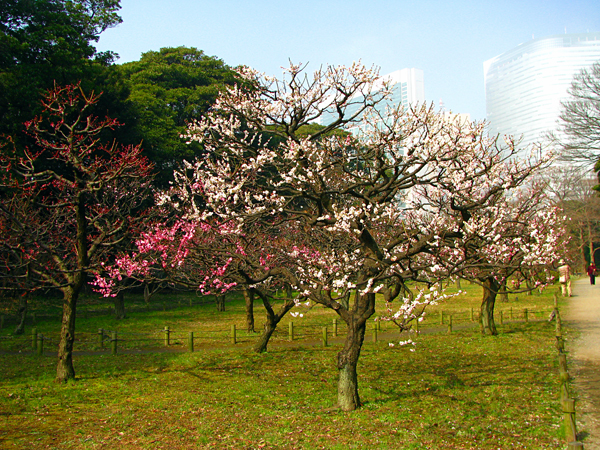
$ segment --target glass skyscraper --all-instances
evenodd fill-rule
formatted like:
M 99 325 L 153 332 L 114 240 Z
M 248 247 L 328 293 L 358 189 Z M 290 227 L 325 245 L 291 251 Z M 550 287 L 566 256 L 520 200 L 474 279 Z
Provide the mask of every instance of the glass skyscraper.
M 558 130 L 557 122 L 562 109 L 561 102 L 568 98 L 568 90 L 574 77 L 581 69 L 589 67 L 600 58 L 600 33 L 555 35 L 538 39 L 534 39 L 485 62 L 484 69 L 486 96 L 486 109 L 490 135 L 513 135 L 517 139 L 523 137 L 519 147 L 523 148 L 537 142 L 546 143 L 545 135 L 549 132 Z

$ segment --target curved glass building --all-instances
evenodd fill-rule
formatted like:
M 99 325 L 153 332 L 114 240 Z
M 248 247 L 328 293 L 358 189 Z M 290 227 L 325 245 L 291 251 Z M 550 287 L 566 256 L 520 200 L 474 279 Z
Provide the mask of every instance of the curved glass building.
M 486 109 L 490 135 L 511 135 L 522 139 L 520 147 L 524 148 L 536 142 L 544 143 L 546 133 L 557 130 L 557 123 L 562 107 L 560 103 L 568 97 L 568 91 L 574 76 L 582 69 L 590 66 L 600 59 L 600 33 L 554 35 L 538 39 L 534 39 L 485 62 L 484 69 L 486 96 Z

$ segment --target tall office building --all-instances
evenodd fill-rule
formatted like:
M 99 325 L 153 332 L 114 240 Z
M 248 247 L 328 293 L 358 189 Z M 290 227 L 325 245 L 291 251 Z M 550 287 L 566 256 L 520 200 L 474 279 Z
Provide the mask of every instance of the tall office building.
M 548 143 L 544 136 L 551 131 L 556 132 L 558 128 L 558 120 L 562 109 L 561 102 L 566 100 L 574 75 L 600 59 L 600 33 L 554 35 L 538 39 L 534 39 L 485 62 L 484 69 L 486 96 L 486 108 L 490 135 L 512 135 L 518 138 L 522 137 L 521 149 L 535 142 Z
M 413 105 L 425 103 L 424 84 L 424 77 L 422 69 L 406 68 L 382 76 L 379 85 L 380 87 L 384 81 L 389 81 L 392 89 L 392 94 L 390 98 L 385 101 L 380 102 L 377 106 L 377 110 L 383 113 L 387 107 L 395 107 L 400 104 L 406 107 Z M 338 117 L 333 114 L 327 113 L 322 116 L 321 124 L 326 125 L 330 123 Z M 351 107 L 346 110 L 347 116 L 355 113 L 358 109 L 360 105 L 356 104 L 354 112 Z M 349 130 L 353 132 L 359 132 L 358 128 Z M 378 89 L 376 84 L 375 89 Z

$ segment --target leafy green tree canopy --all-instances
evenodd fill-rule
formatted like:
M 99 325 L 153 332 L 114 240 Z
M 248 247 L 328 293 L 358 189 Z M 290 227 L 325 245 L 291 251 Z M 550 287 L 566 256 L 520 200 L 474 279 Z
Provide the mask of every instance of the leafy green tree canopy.
M 120 71 L 130 91 L 129 100 L 129 107 L 134 115 L 133 120 L 128 119 L 128 124 L 134 123 L 133 135 L 142 142 L 147 156 L 155 163 L 159 172 L 158 183 L 163 184 L 171 179 L 174 167 L 183 159 L 191 159 L 202 150 L 199 144 L 186 145 L 180 137 L 186 128 L 186 124 L 194 119 L 199 119 L 215 102 L 218 92 L 228 85 L 233 85 L 236 81 L 236 73 L 218 58 L 205 55 L 204 52 L 195 48 L 177 47 L 143 53 L 140 60 L 120 65 Z
M 98 53 L 93 45 L 99 38 L 101 32 L 120 23 L 121 19 L 116 12 L 120 9 L 120 0 L 0 0 L 0 132 L 16 136 L 24 121 L 39 113 L 40 98 L 43 92 L 57 85 L 64 85 L 95 78 L 101 68 L 111 63 L 115 56 L 112 52 Z

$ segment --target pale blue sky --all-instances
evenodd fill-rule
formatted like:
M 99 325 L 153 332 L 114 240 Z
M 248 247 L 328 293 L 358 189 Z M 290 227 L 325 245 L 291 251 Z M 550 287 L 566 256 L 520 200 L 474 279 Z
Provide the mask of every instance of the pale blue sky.
M 326 64 L 348 64 L 360 60 L 366 65 L 379 65 L 382 74 L 405 68 L 418 68 L 424 71 L 426 100 L 438 103 L 442 99 L 446 109 L 459 113 L 470 113 L 473 119 L 485 119 L 485 96 L 483 80 L 483 62 L 531 39 L 557 34 L 600 31 L 600 0 L 592 0 L 440 1 L 416 0 L 307 0 L 294 2 L 282 0 L 222 0 L 204 1 L 182 0 L 121 0 L 123 24 L 104 32 L 98 45 L 98 50 L 113 50 L 121 56 L 119 63 L 138 60 L 143 52 L 181 45 L 201 49 L 208 55 L 216 56 L 231 66 L 245 64 L 272 75 L 281 76 L 281 67 L 287 65 L 288 61 L 307 63 L 310 70 Z

